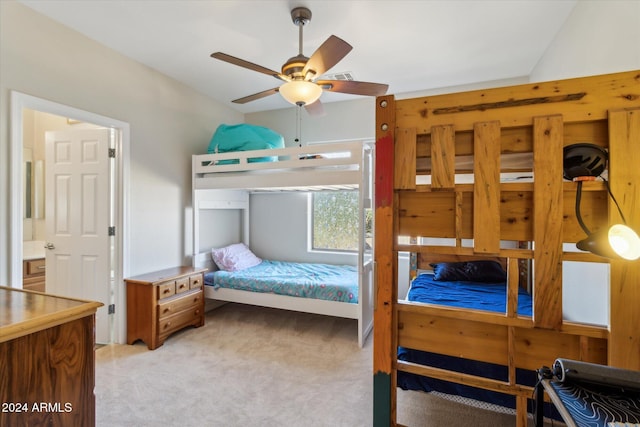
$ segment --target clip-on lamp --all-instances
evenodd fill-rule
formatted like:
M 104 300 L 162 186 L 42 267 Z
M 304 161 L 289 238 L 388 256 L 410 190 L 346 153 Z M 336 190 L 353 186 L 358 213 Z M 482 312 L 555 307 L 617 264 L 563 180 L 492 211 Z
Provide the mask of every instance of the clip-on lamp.
M 604 149 L 596 145 L 587 143 L 579 143 L 564 147 L 563 154 L 563 160 L 564 178 L 577 182 L 576 203 L 575 207 L 577 220 L 587 237 L 576 244 L 578 249 L 591 252 L 604 257 L 618 259 L 635 260 L 640 258 L 640 238 L 634 230 L 627 226 L 625 218 L 616 200 L 611 191 L 608 181 L 601 176 L 602 172 L 606 169 L 608 154 Z M 601 177 L 605 184 L 609 195 L 614 202 L 622 219 L 623 224 L 616 224 L 608 228 L 592 233 L 583 222 L 580 211 L 580 206 L 582 187 L 582 182 L 595 180 L 597 177 Z

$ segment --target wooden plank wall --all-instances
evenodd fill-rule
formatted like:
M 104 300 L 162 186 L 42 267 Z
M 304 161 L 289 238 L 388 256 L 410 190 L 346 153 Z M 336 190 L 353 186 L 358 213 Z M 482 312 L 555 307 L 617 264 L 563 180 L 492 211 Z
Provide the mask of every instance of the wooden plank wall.
M 393 165 L 394 177 L 393 183 L 395 188 L 400 189 L 415 189 L 416 183 L 415 177 L 416 163 L 416 135 L 415 128 L 409 129 L 398 129 L 395 135 L 394 154 L 394 161 L 395 165 Z
M 500 135 L 500 122 L 495 120 L 490 122 L 479 122 L 474 125 L 474 171 L 473 200 L 473 222 L 474 252 L 486 254 L 498 254 L 500 250 L 500 152 L 501 148 Z
M 537 117 L 533 119 L 534 147 L 534 240 L 535 244 L 534 255 L 534 277 L 540 279 L 535 281 L 534 292 L 534 324 L 539 327 L 551 329 L 558 329 L 562 323 L 562 223 L 563 182 L 561 178 L 563 174 L 562 149 L 563 122 L 561 116 L 556 116 Z
M 608 120 L 609 112 L 634 107 L 640 102 L 640 70 L 589 77 L 526 84 L 495 89 L 479 90 L 441 95 L 400 100 L 396 100 L 396 127 L 401 128 L 416 128 L 417 134 L 429 134 L 432 126 L 443 125 L 455 126 L 456 132 L 471 131 L 475 123 L 483 121 L 499 120 L 503 128 L 515 128 L 521 126 L 530 126 L 532 117 L 561 114 L 565 122 L 578 123 L 596 120 Z
M 635 262 L 615 261 L 611 262 L 610 289 L 610 302 L 611 306 L 610 321 L 611 337 L 609 347 L 609 365 L 630 369 L 640 370 L 640 260 Z M 609 120 L 610 168 L 609 173 L 611 189 L 619 203 L 629 226 L 640 233 L 640 106 L 635 109 L 611 111 Z M 614 205 L 610 204 L 609 210 L 612 224 L 621 222 L 618 212 Z M 640 83 L 635 93 L 640 97 Z
M 394 302 L 397 301 L 397 287 L 393 278 L 397 276 L 397 260 L 394 249 L 394 222 L 393 218 L 394 202 L 394 154 L 395 104 L 393 96 L 377 97 L 376 130 L 375 189 L 375 257 L 374 322 L 373 337 L 375 362 L 373 367 L 374 383 L 374 426 L 388 426 L 391 421 L 396 419 L 396 378 L 392 375 L 397 348 L 394 332 L 395 322 Z M 377 329 L 374 325 L 381 325 Z
M 455 156 L 456 152 L 455 141 L 455 131 L 453 126 L 442 125 L 444 126 L 433 126 L 431 132 L 431 161 L 432 177 L 431 186 L 432 190 L 450 190 L 454 189 L 455 170 Z M 412 175 L 415 183 L 415 174 Z
M 506 335 L 507 353 L 524 365 L 535 365 L 546 353 L 540 353 L 551 335 L 547 331 L 561 330 L 554 345 L 577 358 L 602 361 L 623 368 L 640 370 L 640 262 L 611 261 L 611 320 L 608 334 L 562 322 L 562 261 L 610 262 L 590 253 L 563 253 L 562 244 L 581 240 L 585 234 L 574 219 L 575 183 L 562 182 L 562 147 L 577 142 L 591 142 L 609 149 L 611 186 L 632 228 L 640 232 L 640 117 L 640 69 L 629 72 L 403 100 L 388 96 L 378 98 L 376 109 L 376 295 L 374 319 L 374 426 L 395 425 L 395 357 L 399 312 L 403 319 L 403 340 L 412 334 L 412 307 L 397 305 L 397 252 L 408 248 L 397 243 L 397 236 L 453 237 L 457 243 L 450 249 L 436 248 L 439 253 L 455 255 L 491 254 L 509 257 L 509 267 L 514 270 L 519 259 L 533 258 L 537 289 L 534 293 L 534 328 L 525 327 L 512 311 L 495 325 Z M 582 204 L 583 217 L 594 231 L 619 217 L 601 181 L 584 184 Z M 499 154 L 534 152 L 535 183 L 497 185 L 496 174 L 500 173 Z M 475 185 L 454 185 L 455 155 L 474 154 Z M 535 250 L 505 251 L 498 247 L 500 239 L 535 241 Z M 415 185 L 416 173 L 431 173 L 431 185 Z M 515 300 L 515 279 L 509 277 L 509 301 Z M 461 239 L 474 239 L 474 248 L 460 247 Z M 418 327 L 412 339 L 418 344 L 424 331 Z M 423 326 L 429 325 L 418 308 L 415 314 Z M 576 339 L 565 339 L 562 334 L 574 334 Z M 431 166 L 425 167 L 421 159 L 429 159 Z M 431 251 L 430 247 L 421 247 L 418 251 Z

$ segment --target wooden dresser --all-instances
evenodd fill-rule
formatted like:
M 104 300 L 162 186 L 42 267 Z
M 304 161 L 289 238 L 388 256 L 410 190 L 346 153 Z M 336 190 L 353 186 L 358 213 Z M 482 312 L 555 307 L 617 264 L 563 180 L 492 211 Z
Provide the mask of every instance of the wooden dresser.
M 204 325 L 204 273 L 207 269 L 195 269 L 191 267 L 177 267 L 132 277 L 125 280 L 127 291 L 127 343 L 132 344 L 139 340 L 143 340 L 151 351 L 162 345 L 169 335 L 191 325 L 198 327 Z
M 102 303 L 60 297 L 0 286 L 0 406 L 0 426 L 95 426 L 95 368 L 94 345 L 95 311 Z

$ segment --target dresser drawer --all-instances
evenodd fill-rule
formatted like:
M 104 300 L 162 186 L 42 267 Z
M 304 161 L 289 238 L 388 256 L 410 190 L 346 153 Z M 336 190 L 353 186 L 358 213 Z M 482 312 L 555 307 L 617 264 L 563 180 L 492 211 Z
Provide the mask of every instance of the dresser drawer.
M 190 308 L 163 319 L 158 319 L 158 332 L 160 340 L 164 340 L 170 334 L 181 329 L 186 326 L 192 324 L 201 324 L 203 313 L 201 307 L 194 308 Z
M 193 275 L 189 277 L 190 287 L 190 289 L 198 288 L 202 286 L 203 284 L 203 275 L 201 274 L 196 274 L 198 275 Z
M 172 282 L 166 282 L 161 284 L 156 287 L 158 292 L 157 296 L 157 300 L 169 297 L 175 295 L 176 291 L 175 281 L 170 281 Z
M 182 296 L 178 295 L 175 297 L 168 300 L 163 300 L 163 302 L 159 303 L 157 308 L 159 319 L 164 319 L 188 308 L 201 308 L 203 299 L 204 298 L 202 292 L 197 291 L 195 292 L 191 292 Z
M 177 294 L 188 291 L 190 289 L 189 278 L 190 277 L 183 277 L 185 278 L 180 278 L 176 280 L 175 284 L 176 290 L 176 294 Z

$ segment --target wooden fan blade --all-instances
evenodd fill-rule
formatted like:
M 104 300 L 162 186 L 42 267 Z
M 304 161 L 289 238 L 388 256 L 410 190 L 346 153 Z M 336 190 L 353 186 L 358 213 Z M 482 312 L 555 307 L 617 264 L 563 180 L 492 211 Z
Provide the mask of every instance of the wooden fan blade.
M 322 80 L 314 82 L 321 86 L 324 90 L 350 94 L 370 96 L 379 96 L 384 95 L 388 89 L 388 84 L 383 84 L 366 82 L 345 80 Z
M 278 79 L 289 82 L 290 78 L 278 72 L 261 66 L 238 58 L 221 52 L 213 52 L 210 56 L 216 59 L 220 60 L 245 68 L 265 74 L 270 75 Z
M 343 40 L 333 35 L 331 35 L 313 54 L 306 63 L 303 69 L 303 74 L 306 80 L 310 80 L 323 74 L 330 69 L 346 56 L 352 49 L 352 46 Z M 307 77 L 308 71 L 313 74 Z
M 324 110 L 323 105 L 319 99 L 314 102 L 310 104 L 304 106 L 305 109 L 310 116 L 319 117 L 319 116 L 323 116 L 325 115 L 325 111 Z
M 268 90 L 267 90 L 257 93 L 241 98 L 231 101 L 234 103 L 243 104 L 272 95 L 279 92 L 279 88 L 273 88 Z

